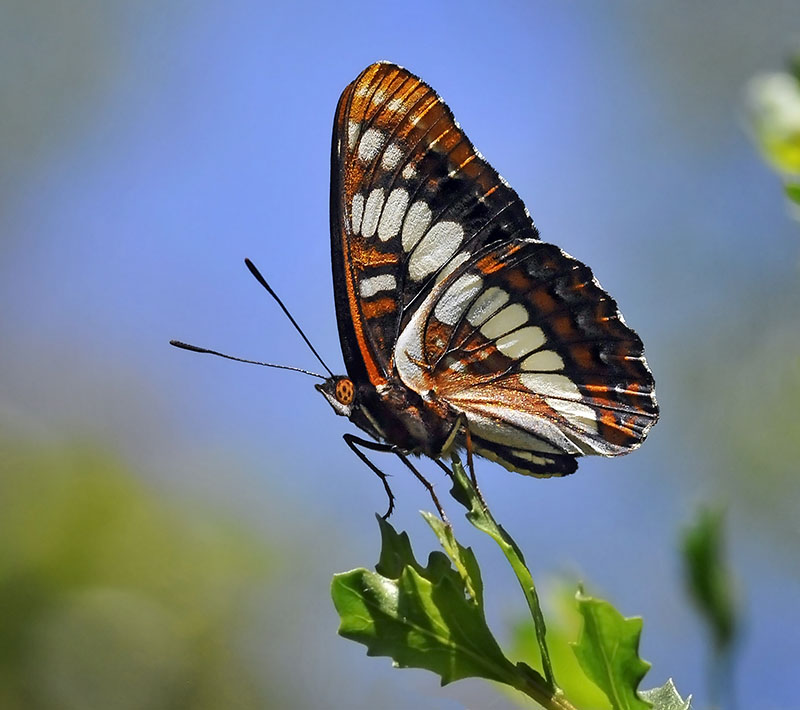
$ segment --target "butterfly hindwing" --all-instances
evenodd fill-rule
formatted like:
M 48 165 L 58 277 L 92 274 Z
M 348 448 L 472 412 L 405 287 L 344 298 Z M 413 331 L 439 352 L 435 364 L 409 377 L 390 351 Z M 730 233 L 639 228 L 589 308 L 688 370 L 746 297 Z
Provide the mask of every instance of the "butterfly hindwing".
M 477 451 L 516 470 L 541 476 L 568 473 L 575 469 L 574 457 L 588 454 L 617 455 L 637 448 L 658 416 L 652 376 L 644 360 L 641 340 L 624 322 L 613 299 L 600 287 L 589 268 L 552 245 L 536 240 L 513 240 L 493 248 L 463 264 L 433 290 L 401 335 L 396 348 L 399 377 L 413 390 L 434 393 L 466 416 Z

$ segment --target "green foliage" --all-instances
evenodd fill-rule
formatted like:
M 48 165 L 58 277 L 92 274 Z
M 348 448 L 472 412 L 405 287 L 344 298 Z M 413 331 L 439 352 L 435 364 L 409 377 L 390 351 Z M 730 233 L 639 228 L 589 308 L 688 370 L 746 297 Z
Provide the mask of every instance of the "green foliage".
M 543 595 L 547 617 L 547 646 L 554 666 L 558 671 L 557 675 L 559 687 L 575 706 L 595 710 L 611 710 L 611 706 L 604 692 L 587 677 L 580 665 L 572 647 L 573 641 L 578 637 L 583 622 L 576 603 L 574 585 L 564 583 L 550 584 Z M 522 659 L 534 667 L 541 667 L 540 650 L 534 629 L 529 620 L 521 615 L 521 620 L 514 625 L 511 648 L 511 655 Z
M 691 599 L 708 627 L 712 641 L 712 652 L 709 667 L 709 686 L 713 704 L 720 707 L 733 703 L 735 649 L 739 625 L 734 592 L 735 584 L 724 555 L 724 515 L 718 510 L 701 510 L 694 523 L 685 530 L 682 537 L 682 550 L 687 590 Z
M 454 498 L 467 508 L 467 519 L 479 530 L 490 536 L 500 547 L 513 570 L 521 587 L 531 614 L 537 636 L 544 675 L 549 687 L 555 687 L 554 675 L 551 661 L 545 639 L 546 627 L 540 605 L 537 591 L 531 574 L 525 563 L 522 553 L 514 541 L 494 519 L 488 509 L 467 477 L 462 465 L 459 461 L 453 460 L 453 488 L 451 492 Z
M 748 93 L 750 120 L 757 142 L 764 156 L 781 173 L 800 174 L 800 117 L 797 110 L 800 105 L 800 81 L 789 73 L 774 73 L 757 77 L 751 81 Z
M 800 183 L 796 182 L 791 183 L 787 183 L 784 187 L 785 187 L 785 191 L 790 200 L 800 205 Z
M 429 514 L 424 514 L 448 555 L 432 551 L 424 568 L 415 558 L 406 533 L 398 534 L 390 524 L 379 519 L 382 541 L 380 559 L 375 572 L 359 569 L 335 575 L 332 584 L 332 597 L 341 620 L 339 634 L 366 645 L 369 655 L 391 657 L 397 667 L 423 668 L 437 673 L 445 684 L 465 677 L 479 677 L 505 684 L 528 694 L 547 708 L 571 709 L 535 670 L 522 663 L 514 664 L 506 658 L 488 627 L 484 613 L 480 572 L 471 549 L 462 547 L 455 539 L 451 528 Z
M 212 710 L 219 708 L 263 709 L 271 706 L 236 651 L 242 603 L 263 583 L 274 557 L 251 540 L 240 527 L 172 505 L 146 488 L 116 458 L 87 447 L 29 445 L 0 441 L 0 707 L 15 710 L 67 710 L 87 708 L 110 710 L 167 710 L 185 707 Z
M 379 519 L 382 546 L 375 572 L 362 568 L 335 575 L 332 585 L 332 598 L 340 618 L 340 635 L 366 645 L 368 655 L 389 656 L 396 666 L 422 668 L 438 673 L 444 684 L 466 677 L 480 677 L 501 683 L 522 692 L 548 710 L 575 710 L 577 697 L 594 709 L 608 707 L 618 710 L 645 710 L 651 706 L 659 710 L 675 710 L 674 697 L 666 690 L 651 691 L 652 699 L 648 703 L 637 694 L 637 687 L 650 666 L 637 655 L 642 620 L 624 618 L 607 602 L 578 593 L 577 606 L 584 625 L 579 641 L 573 645 L 580 668 L 562 652 L 570 646 L 562 634 L 556 661 L 564 661 L 554 670 L 547 643 L 544 619 L 532 576 L 516 543 L 493 517 L 457 461 L 453 468 L 453 497 L 467 509 L 466 519 L 497 542 L 518 578 L 532 618 L 537 660 L 542 664 L 543 674 L 523 662 L 510 662 L 486 623 L 481 573 L 473 551 L 457 541 L 451 526 L 429 513 L 423 513 L 445 552 L 432 552 L 425 567 L 415 558 L 407 533 L 397 533 L 389 523 Z M 563 671 L 568 680 L 565 687 L 582 689 L 573 697 L 554 682 Z M 609 704 L 605 705 L 601 694 L 606 694 Z M 591 682 L 596 686 L 593 691 L 586 688 Z
M 650 706 L 637 695 L 637 687 L 651 666 L 638 657 L 638 648 L 642 625 L 641 618 L 624 618 L 609 602 L 587 596 L 580 590 L 576 596 L 579 610 L 583 618 L 583 628 L 578 642 L 574 644 L 574 651 L 586 675 L 603 690 L 615 710 L 646 710 Z
M 796 55 L 789 63 L 789 70 L 784 73 L 779 72 L 758 76 L 751 80 L 747 94 L 748 112 L 753 135 L 762 154 L 768 163 L 784 177 L 786 194 L 792 202 L 800 204 L 800 187 L 796 179 L 800 174 L 800 69 L 800 55 Z
M 736 607 L 732 591 L 734 587 L 732 575 L 725 561 L 724 548 L 724 516 L 720 511 L 702 510 L 693 524 L 683 532 L 682 548 L 686 580 L 689 594 L 709 628 L 717 651 L 724 651 L 731 647 L 735 639 L 737 628 Z
M 791 75 L 800 83 L 800 53 L 796 53 L 789 59 L 788 64 L 788 70 Z
M 505 657 L 487 626 L 477 590 L 481 588 L 479 572 L 475 578 L 468 573 L 454 569 L 445 555 L 439 552 L 431 553 L 426 568 L 415 560 L 406 533 L 398 535 L 388 523 L 379 519 L 382 539 L 381 561 L 374 572 L 362 569 L 335 575 L 331 594 L 341 619 L 340 635 L 367 644 L 369 655 L 391 656 L 398 667 L 426 668 L 440 675 L 444 684 L 466 677 L 480 677 L 506 683 L 517 671 Z M 465 550 L 458 545 L 455 554 L 473 558 L 471 550 Z

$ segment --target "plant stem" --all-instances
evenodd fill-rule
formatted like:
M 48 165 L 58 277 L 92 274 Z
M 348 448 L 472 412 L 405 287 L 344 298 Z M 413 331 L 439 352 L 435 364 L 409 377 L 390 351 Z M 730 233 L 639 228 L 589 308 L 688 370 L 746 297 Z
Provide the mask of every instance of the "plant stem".
M 521 551 L 509 534 L 496 522 L 484 501 L 478 496 L 461 463 L 454 456 L 453 461 L 454 497 L 469 509 L 466 517 L 477 528 L 490 536 L 500 547 L 510 564 L 517 578 L 527 602 L 534 624 L 545 679 L 551 690 L 550 697 L 560 692 L 555 680 L 552 664 L 546 642 L 546 626 L 535 585 L 531 574 L 526 565 Z M 463 494 L 464 500 L 457 494 Z M 537 702 L 542 702 L 537 696 Z
M 529 677 L 523 681 L 513 684 L 515 688 L 526 695 L 531 698 L 546 710 L 578 710 L 563 695 L 562 691 L 558 689 L 554 690 L 548 688 L 544 686 L 534 677 Z

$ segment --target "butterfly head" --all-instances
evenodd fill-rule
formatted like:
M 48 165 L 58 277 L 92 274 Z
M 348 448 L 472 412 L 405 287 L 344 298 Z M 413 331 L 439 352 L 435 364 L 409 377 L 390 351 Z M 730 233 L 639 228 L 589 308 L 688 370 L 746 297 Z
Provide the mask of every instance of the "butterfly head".
M 355 387 L 352 380 L 345 376 L 333 376 L 328 378 L 321 384 L 314 385 L 316 389 L 321 392 L 337 414 L 350 418 L 355 400 Z

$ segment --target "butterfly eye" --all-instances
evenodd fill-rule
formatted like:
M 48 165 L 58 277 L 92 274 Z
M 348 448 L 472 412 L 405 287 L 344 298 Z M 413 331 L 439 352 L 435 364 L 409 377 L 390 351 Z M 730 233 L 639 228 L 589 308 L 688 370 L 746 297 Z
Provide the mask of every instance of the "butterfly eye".
M 335 392 L 336 399 L 343 405 L 348 406 L 354 401 L 354 386 L 351 380 L 347 378 L 343 378 L 338 381 L 336 385 Z

